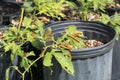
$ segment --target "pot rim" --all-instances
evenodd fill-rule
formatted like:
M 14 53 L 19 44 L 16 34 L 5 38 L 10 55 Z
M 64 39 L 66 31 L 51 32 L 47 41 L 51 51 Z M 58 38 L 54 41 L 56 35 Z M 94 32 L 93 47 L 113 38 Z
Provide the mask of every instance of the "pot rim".
M 111 32 L 113 32 L 114 33 L 111 39 L 106 43 L 100 46 L 95 47 L 91 48 L 87 48 L 72 50 L 70 51 L 73 57 L 79 55 L 77 54 L 81 55 L 81 58 L 86 58 L 91 57 L 95 56 L 93 57 L 104 54 L 111 50 L 113 47 L 115 41 L 115 37 L 116 33 L 114 29 L 108 25 L 103 24 L 103 23 L 91 21 L 60 21 L 56 22 L 49 24 L 45 26 L 45 29 L 50 26 L 60 24 L 58 25 L 62 25 L 61 26 L 66 24 L 67 23 L 72 22 L 74 26 L 75 22 L 76 24 L 79 23 L 86 23 L 86 22 L 90 24 L 93 24 L 91 23 L 95 24 L 102 25 L 109 28 Z

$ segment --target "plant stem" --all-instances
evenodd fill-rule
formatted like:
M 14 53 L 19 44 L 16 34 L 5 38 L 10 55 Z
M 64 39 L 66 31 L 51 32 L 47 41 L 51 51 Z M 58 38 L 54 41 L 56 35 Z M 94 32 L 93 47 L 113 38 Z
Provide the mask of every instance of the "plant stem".
M 31 66 L 44 56 L 43 54 L 44 54 L 47 48 L 45 46 L 45 48 L 42 52 L 40 56 L 30 64 L 27 68 L 22 74 L 22 80 L 24 80 L 25 76 L 25 73 L 29 70 Z
M 22 75 L 24 79 L 24 77 L 25 73 L 29 70 L 31 66 L 41 58 L 41 56 L 39 57 L 31 63 L 28 67 L 23 73 Z
M 24 80 L 25 76 L 24 78 L 24 74 L 22 74 L 22 80 Z
M 31 80 L 33 80 L 32 77 L 32 72 L 30 67 L 30 70 Z M 27 64 L 29 67 L 29 64 L 27 58 L 25 58 Z
M 30 69 L 31 80 L 33 80 L 33 76 L 31 68 Z
M 24 12 L 24 8 L 21 8 L 22 12 L 21 11 L 20 22 L 18 26 L 18 29 L 19 31 L 22 24 Z

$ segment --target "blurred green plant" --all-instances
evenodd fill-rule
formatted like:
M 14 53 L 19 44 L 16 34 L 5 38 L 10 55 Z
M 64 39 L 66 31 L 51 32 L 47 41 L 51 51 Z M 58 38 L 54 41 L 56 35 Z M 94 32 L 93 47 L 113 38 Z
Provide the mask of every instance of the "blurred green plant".
M 106 14 L 102 14 L 101 18 L 95 20 L 98 21 L 111 26 L 111 27 L 115 29 L 116 33 L 116 40 L 120 39 L 119 38 L 120 32 L 120 22 L 119 24 L 120 20 L 120 17 L 118 13 L 116 12 L 114 15 L 110 16 Z
M 76 27 L 77 26 L 70 25 L 72 26 L 68 26 L 68 28 L 66 28 L 64 33 L 62 33 L 62 36 L 57 38 L 57 40 L 54 39 L 54 35 L 52 33 L 52 29 L 50 28 L 46 29 L 46 30 L 43 28 L 44 24 L 35 16 L 34 15 L 30 16 L 24 16 L 24 8 L 22 8 L 22 13 L 21 13 L 19 25 L 14 26 L 16 25 L 11 24 L 9 29 L 5 32 L 2 40 L 2 46 L 5 50 L 5 52 L 11 51 L 10 52 L 11 61 L 14 61 L 15 57 L 15 56 L 19 56 L 21 59 L 20 65 L 17 66 L 10 66 L 6 71 L 6 80 L 9 80 L 9 72 L 11 68 L 13 68 L 18 71 L 21 75 L 22 76 L 22 80 L 25 80 L 25 76 L 26 72 L 30 72 L 31 70 L 31 66 L 36 66 L 35 64 L 39 59 L 43 58 L 43 62 L 44 66 L 50 67 L 53 66 L 52 60 L 53 56 L 54 56 L 56 60 L 60 63 L 61 67 L 67 72 L 72 75 L 74 75 L 74 67 L 71 60 L 72 60 L 71 57 L 70 50 L 75 49 L 80 49 L 85 46 L 84 45 L 83 39 L 84 37 L 83 33 L 77 30 Z M 22 50 L 23 46 L 27 46 L 28 45 L 23 45 L 27 43 L 25 42 L 29 42 L 33 45 L 32 46 L 39 50 L 38 55 L 36 55 L 35 51 L 31 49 L 29 50 L 23 49 Z M 30 59 L 28 58 L 33 56 L 37 56 L 37 58 L 35 59 Z M 25 69 L 21 72 L 19 69 L 20 66 Z M 51 44 L 47 44 L 48 42 L 52 42 Z M 49 49 L 51 50 L 48 50 Z

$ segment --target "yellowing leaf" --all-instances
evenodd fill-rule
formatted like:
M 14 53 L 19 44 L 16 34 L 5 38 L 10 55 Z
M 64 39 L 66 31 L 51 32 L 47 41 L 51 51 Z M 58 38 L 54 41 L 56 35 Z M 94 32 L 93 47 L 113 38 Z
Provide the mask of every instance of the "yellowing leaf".
M 52 59 L 53 55 L 49 52 L 47 52 L 44 58 L 43 65 L 46 66 L 53 66 Z

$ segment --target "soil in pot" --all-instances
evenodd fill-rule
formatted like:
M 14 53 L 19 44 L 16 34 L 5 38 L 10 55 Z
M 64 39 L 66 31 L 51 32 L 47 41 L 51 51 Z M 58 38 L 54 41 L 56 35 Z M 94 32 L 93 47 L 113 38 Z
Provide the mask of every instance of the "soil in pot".
M 76 25 L 78 30 L 82 31 L 85 35 L 86 36 L 88 37 L 88 42 L 90 39 L 90 43 L 91 43 L 95 40 L 97 40 L 98 44 L 100 40 L 101 43 L 102 42 L 100 46 L 96 47 L 83 49 L 79 50 L 75 50 L 71 51 L 73 65 L 74 65 L 75 72 L 75 76 L 72 76 L 67 73 L 63 70 L 62 71 L 61 67 L 58 62 L 57 63 L 55 59 L 53 59 L 53 62 L 54 64 L 52 68 L 53 72 L 51 76 L 50 71 L 48 68 L 44 67 L 44 80 L 111 80 L 111 76 L 112 60 L 112 49 L 114 44 L 115 38 L 115 30 L 110 27 L 106 25 L 98 23 L 84 22 L 77 22 L 70 21 L 72 22 L 63 22 L 55 23 L 45 26 L 47 27 L 51 27 L 53 31 L 53 34 L 56 35 L 60 33 L 64 32 L 64 28 L 65 28 L 70 25 Z M 103 43 L 105 44 L 102 44 Z
M 85 46 L 84 48 L 92 48 L 100 46 L 104 44 L 103 42 L 95 40 L 84 40 Z

